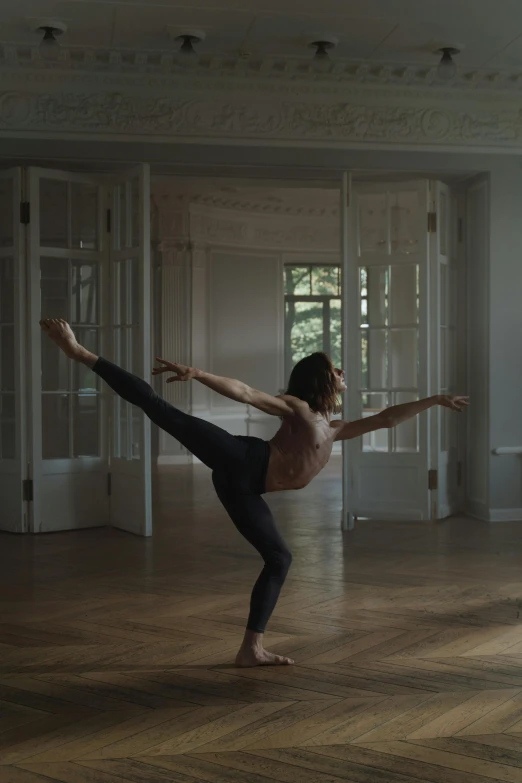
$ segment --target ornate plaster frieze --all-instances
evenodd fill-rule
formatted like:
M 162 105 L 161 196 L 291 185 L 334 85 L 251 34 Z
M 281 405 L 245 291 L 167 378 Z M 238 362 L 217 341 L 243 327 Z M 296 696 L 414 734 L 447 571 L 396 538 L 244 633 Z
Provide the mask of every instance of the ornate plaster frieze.
M 240 212 L 208 209 L 198 206 L 191 209 L 191 240 L 195 243 L 212 247 L 226 246 L 254 250 L 260 249 L 287 252 L 321 252 L 330 253 L 339 251 L 339 224 L 337 219 L 321 217 L 308 217 L 253 214 L 246 215 Z
M 170 79 L 62 72 L 32 72 L 22 79 L 19 74 L 0 70 L 0 134 L 5 137 L 22 134 L 27 137 L 150 140 L 197 143 L 298 144 L 309 146 L 401 146 L 443 149 L 518 151 L 522 149 L 522 108 L 517 94 L 473 92 L 364 85 L 320 87 L 304 83 L 263 80 L 253 82 L 246 79 Z

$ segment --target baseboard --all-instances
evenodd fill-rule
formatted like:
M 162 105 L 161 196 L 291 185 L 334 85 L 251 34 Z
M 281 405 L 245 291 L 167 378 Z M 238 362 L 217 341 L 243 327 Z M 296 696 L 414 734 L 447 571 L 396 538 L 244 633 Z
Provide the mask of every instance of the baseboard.
M 466 514 L 481 521 L 490 522 L 517 522 L 522 521 L 522 508 L 497 508 L 489 509 L 483 502 L 473 501 L 469 501 L 468 506 L 466 510 Z
M 490 511 L 487 505 L 482 501 L 472 499 L 468 499 L 467 505 L 465 513 L 470 516 L 481 521 L 489 521 L 489 515 Z
M 522 521 L 522 508 L 514 508 L 510 509 L 490 509 L 489 514 L 489 521 L 494 522 L 511 522 L 515 521 L 518 522 Z

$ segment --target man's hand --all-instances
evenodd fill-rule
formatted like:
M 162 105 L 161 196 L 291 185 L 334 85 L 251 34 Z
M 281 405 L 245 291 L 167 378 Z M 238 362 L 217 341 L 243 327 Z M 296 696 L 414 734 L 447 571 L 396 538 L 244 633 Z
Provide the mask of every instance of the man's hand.
M 167 379 L 167 383 L 178 381 L 188 381 L 198 377 L 199 371 L 195 368 L 176 363 L 170 362 L 157 357 L 155 361 L 164 366 L 157 367 L 153 367 L 152 374 L 154 376 L 167 372 L 175 373 L 175 375 Z
M 469 404 L 469 397 L 462 396 L 438 395 L 437 400 L 439 405 L 446 407 L 453 411 L 462 412 Z

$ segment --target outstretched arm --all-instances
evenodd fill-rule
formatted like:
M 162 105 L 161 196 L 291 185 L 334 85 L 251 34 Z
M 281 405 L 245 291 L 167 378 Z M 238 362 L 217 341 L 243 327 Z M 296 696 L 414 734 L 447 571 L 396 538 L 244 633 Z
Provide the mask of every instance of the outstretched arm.
M 335 439 L 336 441 L 356 438 L 368 433 L 379 429 L 395 427 L 399 424 L 434 406 L 439 405 L 460 412 L 468 405 L 468 397 L 454 397 L 446 395 L 436 395 L 417 401 L 389 407 L 375 415 L 351 422 L 338 421 L 331 424 L 336 427 L 337 431 Z
M 183 381 L 196 380 L 225 397 L 242 403 L 251 405 L 268 414 L 279 416 L 285 416 L 294 414 L 294 409 L 284 397 L 277 397 L 255 389 L 241 381 L 216 375 L 191 367 L 157 358 L 156 361 L 164 366 L 153 368 L 152 374 L 156 375 L 166 372 L 171 372 L 176 374 L 167 379 L 167 383 Z

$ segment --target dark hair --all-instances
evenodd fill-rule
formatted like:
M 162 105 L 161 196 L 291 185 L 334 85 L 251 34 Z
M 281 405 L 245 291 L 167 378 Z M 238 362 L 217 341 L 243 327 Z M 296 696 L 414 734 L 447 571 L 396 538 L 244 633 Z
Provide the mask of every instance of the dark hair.
M 324 352 L 317 352 L 300 360 L 294 367 L 291 373 L 286 394 L 294 396 L 308 403 L 311 410 L 324 415 L 335 413 L 339 411 L 341 406 L 339 397 L 336 388 L 336 379 L 333 365 L 329 357 Z

